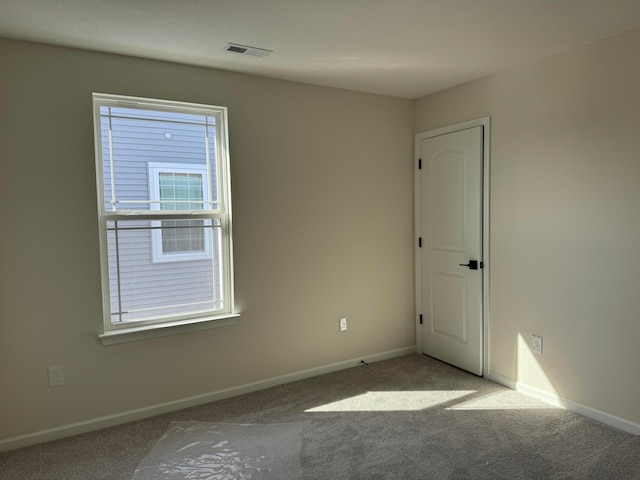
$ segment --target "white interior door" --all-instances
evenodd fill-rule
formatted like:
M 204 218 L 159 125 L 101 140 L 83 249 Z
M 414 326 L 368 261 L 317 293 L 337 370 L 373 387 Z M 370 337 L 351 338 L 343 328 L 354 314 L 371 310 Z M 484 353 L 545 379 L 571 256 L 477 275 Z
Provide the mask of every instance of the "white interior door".
M 482 287 L 483 278 L 482 217 L 483 126 L 475 127 L 418 140 L 416 144 L 421 162 L 419 173 L 418 227 L 421 246 L 419 250 L 419 312 L 422 316 L 422 349 L 424 353 L 478 375 L 483 374 L 483 320 Z

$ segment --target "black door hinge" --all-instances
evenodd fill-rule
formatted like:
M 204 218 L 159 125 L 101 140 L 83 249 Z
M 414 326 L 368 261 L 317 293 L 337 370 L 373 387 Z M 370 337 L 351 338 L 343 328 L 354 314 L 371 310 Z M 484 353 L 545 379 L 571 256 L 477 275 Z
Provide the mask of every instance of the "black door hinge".
M 419 248 L 422 248 L 422 239 L 423 238 L 419 237 L 419 241 L 418 242 Z
M 422 169 L 422 161 L 423 160 L 419 159 L 418 166 L 419 169 Z
M 419 316 L 419 321 L 422 326 L 423 323 L 423 316 L 421 313 Z

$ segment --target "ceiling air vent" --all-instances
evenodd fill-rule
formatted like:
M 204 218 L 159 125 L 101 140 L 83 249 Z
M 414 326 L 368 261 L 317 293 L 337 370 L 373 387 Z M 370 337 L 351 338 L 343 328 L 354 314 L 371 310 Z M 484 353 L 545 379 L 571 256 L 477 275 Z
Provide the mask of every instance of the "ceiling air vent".
M 248 55 L 261 58 L 265 57 L 273 52 L 272 50 L 265 49 L 236 44 L 232 43 L 227 43 L 224 48 L 225 51 L 246 55 Z

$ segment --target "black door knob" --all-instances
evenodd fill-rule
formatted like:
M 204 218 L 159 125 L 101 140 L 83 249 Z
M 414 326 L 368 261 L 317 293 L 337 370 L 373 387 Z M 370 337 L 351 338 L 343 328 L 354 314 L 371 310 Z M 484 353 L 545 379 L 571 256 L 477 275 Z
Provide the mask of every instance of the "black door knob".
M 465 266 L 472 270 L 478 270 L 478 261 L 476 260 L 470 260 L 468 264 L 458 264 L 461 266 Z

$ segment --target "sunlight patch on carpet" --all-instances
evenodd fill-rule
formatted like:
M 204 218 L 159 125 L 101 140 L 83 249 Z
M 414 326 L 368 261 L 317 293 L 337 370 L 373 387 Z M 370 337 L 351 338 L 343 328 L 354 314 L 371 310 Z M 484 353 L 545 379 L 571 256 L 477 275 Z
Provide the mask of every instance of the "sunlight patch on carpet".
M 298 423 L 264 425 L 258 424 L 218 424 L 194 422 L 174 422 L 136 469 L 131 480 L 237 480 L 241 479 L 260 480 L 276 479 L 281 480 L 297 480 L 302 478 L 299 456 L 301 445 L 302 425 Z
M 561 408 L 543 401 L 512 390 L 505 390 L 489 394 L 478 398 L 474 398 L 459 404 L 447 408 L 447 410 L 497 410 L 520 409 L 556 409 Z
M 409 391 L 369 392 L 352 397 L 305 410 L 305 412 L 363 412 L 386 411 L 417 411 L 443 404 L 476 393 L 476 390 L 454 390 L 450 391 Z

